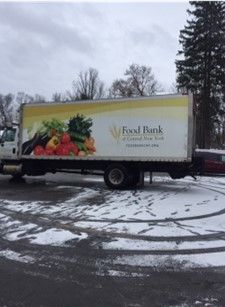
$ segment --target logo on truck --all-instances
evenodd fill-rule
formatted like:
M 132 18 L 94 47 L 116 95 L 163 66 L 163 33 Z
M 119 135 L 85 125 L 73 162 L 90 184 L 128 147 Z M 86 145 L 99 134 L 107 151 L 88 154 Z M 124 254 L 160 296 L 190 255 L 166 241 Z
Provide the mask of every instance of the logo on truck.
M 118 143 L 120 139 L 122 134 L 122 129 L 120 128 L 115 127 L 117 126 L 111 126 L 113 127 L 109 127 L 111 128 L 109 129 L 112 136 L 117 142 Z
M 117 142 L 117 144 L 120 140 L 125 141 L 146 141 L 159 140 L 163 140 L 164 138 L 164 129 L 160 125 L 152 127 L 154 126 L 143 125 L 143 126 L 139 125 L 135 127 L 124 126 L 118 127 L 114 125 L 109 129 L 112 136 Z
M 143 126 L 139 126 L 136 128 L 130 128 L 126 126 L 122 126 L 122 134 L 125 135 L 132 135 L 149 134 L 154 134 L 152 135 L 159 134 L 163 134 L 163 129 L 159 124 L 158 127 L 153 127 L 145 125 Z

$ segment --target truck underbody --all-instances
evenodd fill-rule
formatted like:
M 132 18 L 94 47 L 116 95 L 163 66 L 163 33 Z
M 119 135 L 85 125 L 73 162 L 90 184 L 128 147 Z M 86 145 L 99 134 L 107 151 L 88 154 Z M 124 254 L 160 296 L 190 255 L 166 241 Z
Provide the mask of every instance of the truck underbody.
M 202 159 L 197 157 L 193 157 L 192 162 L 170 162 L 148 161 L 126 161 L 120 160 L 116 161 L 106 160 L 97 161 L 89 160 L 66 160 L 62 159 L 56 160 L 37 159 L 5 160 L 1 161 L 0 173 L 11 175 L 16 179 L 25 175 L 32 176 L 39 176 L 48 173 L 66 172 L 73 173 L 103 175 L 106 184 L 109 188 L 118 189 L 123 189 L 132 187 L 136 187 L 145 172 L 160 172 L 167 173 L 174 179 L 182 178 L 186 176 L 191 176 L 193 177 L 202 173 L 203 163 Z

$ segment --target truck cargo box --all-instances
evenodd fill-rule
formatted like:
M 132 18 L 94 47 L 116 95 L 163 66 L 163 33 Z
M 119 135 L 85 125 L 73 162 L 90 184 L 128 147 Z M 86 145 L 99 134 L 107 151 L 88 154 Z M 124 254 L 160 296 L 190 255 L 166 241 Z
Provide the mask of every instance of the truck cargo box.
M 21 159 L 70 159 L 105 160 L 148 161 L 191 161 L 192 155 L 192 135 L 193 131 L 192 108 L 192 95 L 159 95 L 145 98 L 106 100 L 64 103 L 23 104 L 21 112 L 20 146 L 19 155 Z M 63 133 L 67 135 L 67 140 L 77 145 L 78 150 L 63 150 L 67 143 L 62 140 Z M 37 148 L 43 147 L 44 151 L 36 151 Z M 50 148 L 52 143 L 52 152 L 45 149 Z M 61 150 L 55 150 L 60 144 Z

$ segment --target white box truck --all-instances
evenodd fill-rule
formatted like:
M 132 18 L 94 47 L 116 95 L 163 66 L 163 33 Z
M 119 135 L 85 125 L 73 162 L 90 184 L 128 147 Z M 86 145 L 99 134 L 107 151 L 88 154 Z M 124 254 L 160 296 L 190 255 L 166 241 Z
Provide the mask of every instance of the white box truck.
M 0 172 L 4 174 L 10 174 L 15 177 L 26 175 L 43 175 L 49 172 L 53 173 L 60 172 L 73 172 L 103 174 L 107 187 L 122 189 L 137 185 L 141 174 L 145 172 L 168 172 L 172 178 L 179 178 L 197 173 L 198 164 L 193 156 L 193 118 L 192 95 L 160 95 L 150 97 L 130 99 L 114 99 L 90 101 L 78 101 L 71 103 L 60 103 L 22 104 L 20 111 L 20 120 L 18 124 L 11 127 L 6 127 L 1 138 L 0 151 L 0 157 L 1 163 Z

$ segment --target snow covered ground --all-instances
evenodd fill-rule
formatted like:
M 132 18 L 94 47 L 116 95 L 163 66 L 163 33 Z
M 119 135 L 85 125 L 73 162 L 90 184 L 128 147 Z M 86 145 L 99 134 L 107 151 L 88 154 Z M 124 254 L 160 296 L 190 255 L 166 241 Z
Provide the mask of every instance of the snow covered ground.
M 89 182 L 95 181 L 95 185 L 82 186 L 66 185 L 51 185 L 51 181 L 46 183 L 51 186 L 52 193 L 63 190 L 66 196 L 64 200 L 47 201 L 43 200 L 13 200 L 6 197 L 0 200 L 0 232 L 3 239 L 10 242 L 26 241 L 31 245 L 58 246 L 74 246 L 82 240 L 89 240 L 92 247 L 117 252 L 117 256 L 113 260 L 114 264 L 168 269 L 184 270 L 188 268 L 225 266 L 225 178 L 219 177 L 212 177 L 198 178 L 197 180 L 189 179 L 172 180 L 167 176 L 155 177 L 152 186 L 146 182 L 144 189 L 123 191 L 111 191 L 105 188 L 102 183 L 102 179 L 88 178 Z M 0 250 L 0 257 L 12 258 L 22 262 L 36 261 L 31 257 L 25 257 L 6 250 Z M 99 240 L 90 239 L 97 236 Z M 101 185 L 96 185 L 96 179 Z

